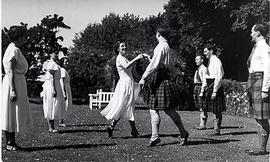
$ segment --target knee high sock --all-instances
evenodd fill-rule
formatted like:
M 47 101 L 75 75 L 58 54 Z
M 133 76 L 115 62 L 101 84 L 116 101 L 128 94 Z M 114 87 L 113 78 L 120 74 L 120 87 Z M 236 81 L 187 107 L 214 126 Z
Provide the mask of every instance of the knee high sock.
M 153 141 L 159 137 L 159 133 L 160 117 L 158 111 L 154 110 L 150 110 L 151 121 L 152 131 L 151 139 L 149 140 Z
M 186 132 L 188 131 L 186 131 L 179 115 L 176 111 L 172 109 L 167 109 L 169 110 L 165 110 L 165 112 L 173 121 L 177 127 L 181 135 L 182 137 L 182 135 L 186 135 Z
M 258 128 L 258 135 L 259 145 L 259 149 L 263 151 L 266 151 L 267 142 L 269 137 L 270 128 L 268 120 L 258 120 L 257 118 Z

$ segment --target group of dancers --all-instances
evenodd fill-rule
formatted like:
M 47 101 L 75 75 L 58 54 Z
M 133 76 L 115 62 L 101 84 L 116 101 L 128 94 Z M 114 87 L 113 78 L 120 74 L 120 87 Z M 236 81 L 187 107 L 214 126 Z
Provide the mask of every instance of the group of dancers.
M 156 32 L 156 36 L 158 43 L 151 58 L 148 54 L 138 54 L 135 58 L 130 61 L 126 58 L 126 41 L 118 42 L 115 51 L 118 55 L 116 59 L 116 67 L 120 78 L 116 86 L 113 97 L 108 105 L 99 113 L 111 122 L 107 129 L 109 138 L 113 138 L 113 132 L 116 125 L 120 119 L 124 119 L 128 120 L 131 127 L 131 135 L 135 137 L 140 136 L 135 124 L 134 110 L 135 106 L 135 85 L 132 73 L 132 66 L 139 60 L 143 58 L 150 60 L 139 82 L 141 94 L 149 109 L 151 120 L 151 136 L 148 147 L 156 146 L 161 140 L 159 136 L 160 116 L 159 111 L 164 111 L 173 121 L 179 131 L 179 145 L 184 145 L 188 143 L 189 134 L 183 124 L 179 115 L 174 108 L 180 105 L 183 94 L 177 83 L 174 79 L 176 74 L 173 71 L 175 58 L 171 55 L 168 41 L 170 33 L 168 29 L 163 27 L 159 27 Z M 25 33 L 24 29 L 18 26 L 14 26 L 8 31 L 11 42 L 5 53 L 3 60 L 4 69 L 6 73 L 3 79 L 2 112 L 3 116 L 2 121 L 2 128 L 5 132 L 7 141 L 7 150 L 17 150 L 18 147 L 15 142 L 15 132 L 20 132 L 28 130 L 32 127 L 32 121 L 30 113 L 26 87 L 26 83 L 24 75 L 28 68 L 27 62 L 18 47 L 25 41 Z M 269 134 L 270 105 L 269 100 L 270 74 L 270 60 L 269 47 L 265 39 L 268 32 L 267 27 L 263 24 L 255 24 L 252 28 L 251 33 L 251 37 L 255 44 L 248 61 L 250 75 L 248 80 L 249 86 L 249 116 L 255 118 L 259 126 L 258 130 L 259 148 L 246 151 L 251 155 L 262 155 L 267 154 L 266 147 Z M 196 55 L 195 62 L 198 67 L 194 75 L 194 99 L 197 108 L 201 111 L 199 126 L 195 129 L 200 130 L 206 129 L 207 113 L 212 111 L 214 118 L 214 135 L 220 135 L 221 124 L 222 120 L 222 112 L 226 109 L 222 84 L 222 79 L 224 75 L 224 71 L 220 60 L 215 54 L 215 48 L 213 44 L 208 44 L 204 47 L 202 55 Z M 64 76 L 69 79 L 67 72 L 61 73 L 61 68 L 55 61 L 55 54 L 52 53 L 50 59 L 44 63 L 43 68 L 46 73 L 45 81 L 43 87 L 44 114 L 49 126 L 49 132 L 58 132 L 54 127 L 54 121 L 64 119 L 66 114 L 65 108 L 67 108 L 71 101 L 71 94 L 67 92 L 70 88 L 61 88 L 60 80 Z M 205 57 L 208 59 L 208 67 L 203 64 Z

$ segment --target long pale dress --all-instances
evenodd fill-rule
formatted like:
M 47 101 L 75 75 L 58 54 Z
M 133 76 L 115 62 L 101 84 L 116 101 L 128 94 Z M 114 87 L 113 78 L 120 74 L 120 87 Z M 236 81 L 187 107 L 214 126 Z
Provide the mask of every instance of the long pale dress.
M 118 73 L 120 78 L 116 86 L 113 97 L 110 102 L 105 109 L 101 111 L 101 114 L 109 120 L 113 120 L 111 119 L 118 120 L 119 118 L 123 118 L 132 121 L 134 121 L 134 83 L 131 71 L 132 68 L 125 69 L 123 66 L 129 62 L 126 58 L 119 54 L 116 59 L 116 65 Z
M 47 60 L 43 65 L 43 70 L 46 72 L 45 77 L 45 81 L 43 85 L 43 90 L 42 94 L 43 100 L 43 104 L 44 116 L 46 119 L 53 120 L 65 119 L 66 115 L 65 107 L 65 103 L 63 94 L 62 89 L 60 85 L 60 81 L 61 75 L 60 66 L 55 62 L 51 60 Z M 53 82 L 55 85 L 56 97 L 53 97 Z M 48 71 L 54 71 L 54 78 L 53 80 L 53 75 Z
M 1 109 L 2 117 L 1 121 L 2 129 L 9 132 L 23 132 L 28 130 L 33 127 L 32 119 L 32 115 L 30 111 L 28 98 L 27 93 L 27 86 L 25 78 L 25 74 L 28 69 L 28 64 L 25 58 L 22 54 L 19 48 L 16 47 L 14 43 L 10 43 L 8 47 L 5 52 L 3 59 L 3 64 L 5 72 L 9 71 L 8 63 L 14 58 L 16 59 L 16 64 L 14 68 L 14 81 L 16 92 L 17 97 L 16 101 L 10 101 L 10 87 L 9 76 L 6 74 L 3 79 L 2 86 L 2 96 Z
M 61 84 L 61 85 L 63 92 L 64 95 L 64 87 L 66 91 L 66 95 L 67 99 L 65 101 L 65 108 L 66 112 L 72 108 L 72 97 L 71 90 L 70 81 L 70 77 L 67 71 L 63 68 L 61 68 L 61 78 L 63 81 L 63 83 L 64 85 Z M 61 81 L 60 83 L 62 83 Z

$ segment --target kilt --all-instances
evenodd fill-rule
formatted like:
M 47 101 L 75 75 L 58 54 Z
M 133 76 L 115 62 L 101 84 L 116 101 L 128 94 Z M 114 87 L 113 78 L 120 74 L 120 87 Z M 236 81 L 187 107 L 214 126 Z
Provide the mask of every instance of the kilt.
M 207 85 L 205 93 L 206 109 L 207 112 L 213 112 L 215 114 L 220 114 L 224 111 L 226 110 L 225 100 L 224 91 L 223 93 L 223 88 L 222 86 L 218 89 L 216 97 L 216 99 L 214 100 L 211 99 L 212 94 L 214 85 L 214 79 L 207 79 Z
M 206 103 L 205 99 L 204 99 L 201 97 L 199 95 L 201 91 L 202 84 L 195 84 L 194 90 L 193 93 L 194 101 L 196 109 L 197 110 L 202 111 L 206 111 Z
M 270 104 L 269 102 L 267 103 L 262 100 L 261 95 L 262 92 L 261 92 L 263 81 L 263 72 L 257 72 L 253 73 L 250 73 L 249 76 L 248 82 L 249 90 L 248 95 L 249 99 L 248 116 L 252 118 L 261 119 L 270 119 Z
M 174 109 L 180 104 L 181 98 L 182 97 L 180 88 L 179 88 L 175 82 L 171 80 L 170 72 L 169 68 L 164 67 L 159 69 L 155 72 L 150 77 L 146 79 L 145 85 L 142 91 L 142 93 L 144 97 L 145 102 L 151 110 L 152 109 L 157 110 Z

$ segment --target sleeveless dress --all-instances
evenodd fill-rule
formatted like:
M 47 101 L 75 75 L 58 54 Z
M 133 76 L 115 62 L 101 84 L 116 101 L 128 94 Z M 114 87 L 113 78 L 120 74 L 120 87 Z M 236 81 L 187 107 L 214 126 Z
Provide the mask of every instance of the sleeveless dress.
M 33 126 L 32 120 L 32 116 L 30 111 L 28 98 L 27 93 L 27 86 L 25 78 L 25 74 L 28 69 L 28 64 L 25 58 L 22 54 L 19 48 L 16 47 L 14 43 L 10 43 L 8 47 L 5 52 L 3 59 L 3 64 L 5 72 L 9 71 L 8 63 L 14 58 L 16 59 L 16 64 L 14 68 L 14 83 L 15 85 L 17 98 L 15 102 L 11 102 L 10 97 L 10 87 L 9 76 L 6 74 L 3 79 L 2 86 L 2 96 L 1 109 L 2 117 L 1 121 L 2 129 L 9 132 L 23 132 L 28 130 L 32 128 Z
M 65 108 L 66 112 L 72 108 L 72 97 L 71 90 L 70 81 L 70 77 L 67 71 L 63 68 L 61 68 L 61 79 L 63 79 L 64 87 L 62 85 L 63 95 L 64 93 L 64 88 L 65 86 L 67 100 L 66 98 L 65 102 Z
M 126 58 L 119 54 L 116 59 L 116 65 L 118 73 L 120 78 L 116 86 L 113 97 L 112 98 L 108 105 L 101 111 L 101 115 L 105 117 L 108 120 L 117 120 L 120 118 L 124 118 L 131 121 L 134 121 L 134 106 L 135 108 L 134 101 L 134 81 L 132 75 L 132 68 L 125 69 L 123 66 L 129 62 Z
M 46 73 L 45 74 L 45 81 L 43 85 L 42 84 L 43 90 L 42 95 L 43 99 L 43 103 L 44 117 L 50 120 L 64 119 L 66 118 L 65 103 L 63 94 L 62 89 L 60 85 L 60 81 L 61 75 L 60 67 L 56 62 L 49 60 L 47 60 L 43 65 L 43 69 Z M 57 94 L 56 97 L 52 97 L 53 88 L 53 84 L 55 85 L 55 89 Z M 48 71 L 54 71 L 55 73 L 54 80 L 52 74 Z

